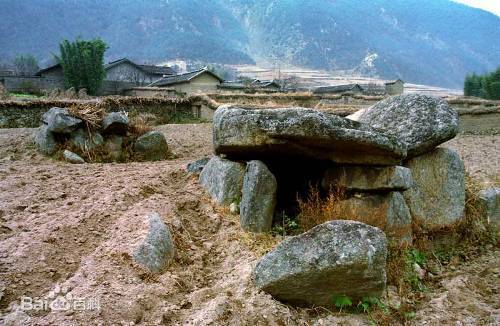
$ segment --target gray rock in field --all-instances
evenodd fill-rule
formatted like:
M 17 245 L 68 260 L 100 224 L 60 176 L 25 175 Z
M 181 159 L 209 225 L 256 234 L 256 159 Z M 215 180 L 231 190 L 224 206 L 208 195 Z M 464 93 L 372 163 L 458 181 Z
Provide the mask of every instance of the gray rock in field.
M 489 222 L 498 230 L 500 229 L 500 188 L 496 187 L 485 189 L 480 191 L 479 196 L 483 206 L 484 212 L 488 218 Z
M 387 242 L 385 234 L 379 229 L 356 221 L 331 221 L 315 227 L 303 234 L 285 239 L 274 249 L 265 255 L 257 264 L 252 275 L 254 282 L 258 289 L 265 291 L 277 299 L 289 303 L 301 306 L 332 306 L 335 297 L 345 295 L 356 302 L 364 297 L 378 297 L 382 294 L 386 284 L 386 270 Z
M 214 155 L 209 161 L 203 169 L 199 177 L 200 183 L 215 201 L 220 204 L 230 205 L 233 202 L 239 202 L 241 199 L 241 193 L 245 171 L 245 165 L 243 164 L 224 159 Z
M 75 164 L 80 164 L 85 163 L 85 160 L 81 157 L 75 153 L 72 152 L 68 150 L 64 150 L 63 155 L 64 158 L 67 162 Z
M 82 122 L 82 120 L 77 118 L 70 115 L 67 109 L 54 107 L 42 115 L 42 119 L 45 124 L 47 124 L 48 130 L 57 133 L 70 133 L 78 128 L 78 127 Z
M 229 157 L 248 159 L 256 159 L 262 157 L 278 157 L 289 156 L 328 160 L 340 163 L 377 165 L 391 165 L 398 164 L 406 155 L 406 144 L 394 137 L 383 134 L 366 125 L 337 116 L 323 113 L 312 109 L 298 108 L 266 109 L 256 109 L 223 105 L 216 110 L 213 119 L 214 145 L 216 154 L 225 154 Z
M 187 171 L 190 173 L 200 173 L 203 169 L 210 159 L 211 158 L 205 157 L 207 158 L 203 158 L 190 163 L 187 166 Z
M 80 128 L 70 133 L 69 143 L 70 145 L 79 149 L 82 151 L 91 151 L 95 149 L 95 148 L 104 144 L 104 139 L 100 133 L 96 132 L 89 133 L 86 129 Z
M 431 150 L 440 144 L 456 136 L 458 132 L 459 117 L 457 111 L 450 107 L 447 102 L 440 98 L 417 94 L 404 94 L 391 97 L 381 101 L 361 113 L 357 121 L 367 124 L 382 131 L 387 135 L 395 137 L 408 145 L 408 158 L 423 154 Z
M 401 193 L 393 191 L 386 194 L 365 194 L 353 197 L 340 202 L 339 205 L 343 205 L 357 216 L 361 220 L 369 224 L 373 224 L 381 227 L 385 230 L 387 235 L 398 239 L 402 242 L 408 243 L 412 243 L 412 232 L 411 225 L 412 221 L 410 212 Z
M 159 273 L 172 262 L 175 254 L 175 246 L 172 236 L 168 227 L 162 220 L 158 213 L 152 213 L 148 216 L 149 228 L 143 240 L 133 252 L 133 258 L 135 262 L 143 266 L 153 273 Z
M 105 133 L 110 133 L 123 135 L 127 132 L 129 124 L 129 119 L 127 115 L 123 112 L 112 112 L 107 114 L 104 118 L 102 122 L 102 128 Z
M 378 190 L 388 191 L 395 190 L 404 190 L 410 188 L 413 183 L 410 169 L 400 166 L 379 167 L 361 166 L 337 166 L 327 170 L 322 180 L 322 187 L 327 190 L 333 187 L 338 186 L 351 190 L 365 191 Z
M 35 131 L 34 136 L 34 140 L 37 147 L 38 151 L 46 155 L 51 155 L 55 153 L 57 149 L 57 144 L 54 136 L 52 132 L 48 130 L 48 126 L 44 124 Z
M 240 207 L 240 222 L 241 226 L 245 231 L 256 232 L 267 232 L 271 230 L 276 202 L 277 182 L 274 176 L 263 162 L 255 160 L 247 162 L 246 171 L 244 177 Z
M 420 156 L 415 157 L 405 162 L 405 166 L 411 169 L 414 182 L 414 185 L 408 190 L 403 193 L 413 219 L 422 221 L 430 225 L 437 226 L 449 225 L 457 221 L 463 217 L 465 213 L 465 170 L 463 162 L 458 154 L 451 149 L 443 148 L 436 148 L 435 150 Z
M 168 158 L 169 151 L 167 142 L 165 136 L 161 132 L 157 131 L 151 131 L 139 137 L 138 137 L 134 145 L 134 153 L 138 160 L 150 161 L 154 161 L 163 160 Z

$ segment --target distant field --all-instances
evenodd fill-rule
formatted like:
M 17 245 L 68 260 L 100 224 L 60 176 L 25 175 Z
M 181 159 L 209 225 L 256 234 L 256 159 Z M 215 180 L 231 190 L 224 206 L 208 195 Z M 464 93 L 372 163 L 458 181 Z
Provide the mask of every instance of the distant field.
M 312 87 L 328 85 L 337 85 L 351 83 L 360 83 L 364 84 L 373 83 L 383 83 L 387 80 L 355 76 L 345 76 L 338 72 L 329 72 L 321 70 L 315 70 L 293 67 L 281 68 L 281 69 L 261 67 L 257 65 L 235 65 L 231 67 L 236 69 L 241 75 L 264 80 L 285 78 L 292 76 L 298 76 L 301 86 L 306 87 Z M 459 96 L 463 95 L 463 90 L 441 88 L 439 87 L 406 83 L 405 86 L 405 93 L 415 93 L 415 92 L 442 97 L 447 96 Z

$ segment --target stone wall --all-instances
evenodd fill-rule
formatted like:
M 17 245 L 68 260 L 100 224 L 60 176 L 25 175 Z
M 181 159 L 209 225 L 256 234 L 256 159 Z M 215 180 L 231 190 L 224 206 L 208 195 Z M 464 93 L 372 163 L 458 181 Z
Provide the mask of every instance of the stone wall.
M 157 124 L 165 124 L 174 120 L 176 116 L 182 115 L 193 116 L 191 100 L 165 99 L 121 98 L 117 99 L 107 98 L 102 101 L 104 106 L 108 112 L 120 111 L 124 111 L 128 113 L 130 118 L 143 113 L 155 115 Z M 8 101 L 0 102 L 0 128 L 33 128 L 39 126 L 43 113 L 47 111 L 52 107 L 67 107 L 81 103 L 91 103 L 96 101 L 55 101 L 42 100 L 38 101 L 21 102 L 13 101 Z
M 0 82 L 9 92 L 18 93 L 30 93 L 39 94 L 56 89 L 65 89 L 64 83 L 61 79 L 44 77 L 31 77 L 9 76 L 0 76 Z M 120 95 L 130 88 L 137 87 L 136 83 L 120 81 L 104 81 L 98 95 L 106 96 L 107 95 Z

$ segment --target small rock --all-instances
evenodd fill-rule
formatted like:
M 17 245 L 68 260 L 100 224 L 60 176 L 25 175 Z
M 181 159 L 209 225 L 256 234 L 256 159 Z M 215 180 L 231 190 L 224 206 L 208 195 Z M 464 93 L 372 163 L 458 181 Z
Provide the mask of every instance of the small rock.
M 85 163 L 85 160 L 83 158 L 76 154 L 68 150 L 64 150 L 63 155 L 64 158 L 67 162 L 75 164 L 80 164 Z
M 240 205 L 240 222 L 241 226 L 245 231 L 256 232 L 267 232 L 271 230 L 274 211 L 276 204 L 277 182 L 274 176 L 263 162 L 254 160 L 247 163 L 242 190 L 242 197 Z
M 207 158 L 203 158 L 190 163 L 187 166 L 187 171 L 190 173 L 200 173 L 203 169 L 210 159 L 211 158 L 205 157 Z
M 112 112 L 107 114 L 104 118 L 102 122 L 102 128 L 105 133 L 110 133 L 114 134 L 125 135 L 128 129 L 129 123 L 129 119 L 127 115 L 123 112 Z
M 411 170 L 402 166 L 377 167 L 363 166 L 340 166 L 328 169 L 322 181 L 322 186 L 326 191 L 333 187 L 338 186 L 351 190 L 363 191 L 380 190 L 388 191 L 395 190 L 405 190 L 411 187 L 413 183 L 411 174 Z
M 241 198 L 241 192 L 245 170 L 245 165 L 243 164 L 224 159 L 214 155 L 209 161 L 203 169 L 199 177 L 199 182 L 216 202 L 220 204 L 229 205 L 233 202 L 238 202 Z
M 168 148 L 167 142 L 164 135 L 158 131 L 151 131 L 138 137 L 134 145 L 134 154 L 138 160 L 149 161 L 154 161 L 163 160 L 167 158 L 169 153 Z
M 423 280 L 425 278 L 426 272 L 418 263 L 414 263 L 413 267 L 415 272 L 420 280 Z
M 44 124 L 35 131 L 34 138 L 35 143 L 39 152 L 46 155 L 51 155 L 55 153 L 57 149 L 57 144 L 54 136 L 52 132 L 48 129 L 47 125 Z
M 240 209 L 239 205 L 235 202 L 234 202 L 232 203 L 231 203 L 229 207 L 230 211 L 230 213 L 234 215 L 238 215 L 240 211 Z
M 42 119 L 45 124 L 47 124 L 48 130 L 57 133 L 70 133 L 78 128 L 78 127 L 83 121 L 70 115 L 67 109 L 63 108 L 54 107 L 42 115 Z
M 270 294 L 278 300 L 301 306 L 332 306 L 335 296 L 347 295 L 354 303 L 365 297 L 380 297 L 385 287 L 386 281 L 386 270 L 387 242 L 384 232 L 377 228 L 361 223 L 353 221 L 331 221 L 315 227 L 303 234 L 285 239 L 274 249 L 261 258 L 253 271 L 252 278 L 257 288 Z
M 147 268 L 150 272 L 157 273 L 162 271 L 166 266 L 172 262 L 175 252 L 175 248 L 172 236 L 168 227 L 162 220 L 158 213 L 151 213 L 148 217 L 149 225 L 149 229 L 146 236 L 138 247 L 134 250 L 133 257 L 135 262 Z

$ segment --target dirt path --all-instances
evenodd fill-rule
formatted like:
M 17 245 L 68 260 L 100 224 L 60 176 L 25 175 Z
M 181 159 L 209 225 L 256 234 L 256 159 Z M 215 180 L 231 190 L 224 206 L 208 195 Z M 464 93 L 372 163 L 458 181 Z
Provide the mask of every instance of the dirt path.
M 29 143 L 30 129 L 0 129 L 0 323 L 43 325 L 139 324 L 246 325 L 327 325 L 332 324 L 361 325 L 369 322 L 366 316 L 341 315 L 290 308 L 257 291 L 251 284 L 250 272 L 262 252 L 278 240 L 268 236 L 256 238 L 241 231 L 237 219 L 211 204 L 194 177 L 184 170 L 188 162 L 211 154 L 211 127 L 207 124 L 197 125 L 172 125 L 158 127 L 166 135 L 171 149 L 178 155 L 175 160 L 150 163 L 73 165 L 48 159 L 36 153 Z M 417 314 L 417 319 L 431 324 L 459 320 L 465 322 L 465 312 L 478 313 L 477 322 L 498 318 L 498 258 L 496 253 L 471 262 L 443 279 L 442 292 L 430 293 L 436 299 Z M 149 275 L 135 265 L 130 256 L 132 243 L 137 236 L 137 221 L 152 211 L 157 211 L 172 229 L 179 250 L 174 265 L 158 276 Z M 75 298 L 98 298 L 101 310 L 24 312 L 19 309 L 20 296 L 45 297 L 55 294 L 68 294 Z M 499 155 L 498 138 L 459 140 L 452 144 L 468 153 L 476 148 L 470 145 L 482 141 Z M 472 154 L 465 164 L 491 169 L 490 157 Z M 474 300 L 464 305 L 451 299 L 457 295 L 472 296 Z M 448 284 L 463 276 L 461 286 L 450 288 Z

